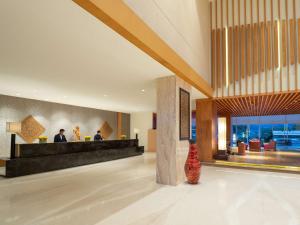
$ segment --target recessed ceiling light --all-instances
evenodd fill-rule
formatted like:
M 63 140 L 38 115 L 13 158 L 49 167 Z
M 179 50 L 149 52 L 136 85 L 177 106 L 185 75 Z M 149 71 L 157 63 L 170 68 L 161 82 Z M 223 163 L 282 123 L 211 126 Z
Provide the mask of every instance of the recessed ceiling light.
M 106 97 L 109 95 L 105 94 L 102 96 Z
M 144 93 L 145 91 L 145 89 L 143 89 L 140 91 Z

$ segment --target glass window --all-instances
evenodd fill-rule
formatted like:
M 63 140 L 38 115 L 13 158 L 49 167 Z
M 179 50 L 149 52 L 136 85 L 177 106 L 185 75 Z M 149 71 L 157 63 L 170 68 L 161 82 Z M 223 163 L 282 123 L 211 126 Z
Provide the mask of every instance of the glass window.
M 262 124 L 260 128 L 260 130 L 261 138 L 260 138 L 263 143 L 267 143 L 271 140 L 273 139 L 272 125 L 268 124 Z
M 257 124 L 252 124 L 250 125 L 249 126 L 249 140 L 254 139 L 259 139 L 259 125 Z
M 299 150 L 300 148 L 300 124 L 288 124 L 287 129 L 287 137 L 286 141 L 289 150 Z
M 236 131 L 237 141 L 241 141 L 247 143 L 248 133 L 247 125 L 237 125 L 236 127 Z

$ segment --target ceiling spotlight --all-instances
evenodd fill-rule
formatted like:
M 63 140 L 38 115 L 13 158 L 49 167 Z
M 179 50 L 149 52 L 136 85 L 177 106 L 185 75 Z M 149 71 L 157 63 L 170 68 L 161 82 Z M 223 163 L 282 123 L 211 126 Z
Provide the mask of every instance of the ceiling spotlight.
M 143 89 L 140 91 L 144 93 L 145 91 L 145 89 Z

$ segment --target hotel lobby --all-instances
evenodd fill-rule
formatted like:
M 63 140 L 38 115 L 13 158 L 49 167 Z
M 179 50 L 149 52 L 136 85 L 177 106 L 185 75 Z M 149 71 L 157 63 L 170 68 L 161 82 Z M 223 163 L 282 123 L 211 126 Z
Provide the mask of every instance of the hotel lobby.
M 225 224 L 234 225 L 261 224 L 296 225 L 300 223 L 300 150 L 300 3 L 296 0 L 59 0 L 0 1 L 0 224 L 29 225 L 190 225 L 198 224 L 215 225 Z

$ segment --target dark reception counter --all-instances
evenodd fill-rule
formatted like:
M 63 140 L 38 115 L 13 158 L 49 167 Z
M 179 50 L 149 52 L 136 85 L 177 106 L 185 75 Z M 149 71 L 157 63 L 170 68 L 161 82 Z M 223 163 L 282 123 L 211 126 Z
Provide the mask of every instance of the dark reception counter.
M 138 139 L 132 139 L 130 140 L 113 140 L 90 142 L 79 142 L 57 143 L 33 144 L 22 144 L 16 145 L 16 158 L 6 160 L 6 177 L 14 177 L 38 173 L 73 167 L 107 161 L 139 155 L 143 154 L 144 149 L 138 145 Z

